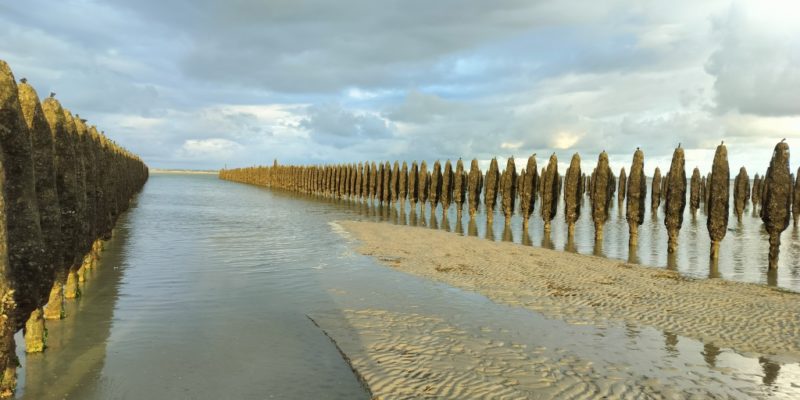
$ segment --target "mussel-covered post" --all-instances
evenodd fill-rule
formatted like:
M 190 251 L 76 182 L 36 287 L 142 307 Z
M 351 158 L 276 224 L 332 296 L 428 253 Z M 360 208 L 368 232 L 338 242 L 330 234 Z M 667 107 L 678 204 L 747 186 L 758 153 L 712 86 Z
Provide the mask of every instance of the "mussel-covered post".
M 751 198 L 753 207 L 755 212 L 760 205 L 761 181 L 761 179 L 758 173 L 756 173 L 753 181 Z
M 16 377 L 16 360 L 13 333 L 23 327 L 29 319 L 37 329 L 43 329 L 40 308 L 46 301 L 54 270 L 52 258 L 47 256 L 43 243 L 38 206 L 32 140 L 19 98 L 19 91 L 10 68 L 4 61 L 0 61 L 0 164 L 4 179 L 1 189 L 0 198 L 3 213 L 0 219 L 4 232 L 0 232 L 0 256 L 3 270 L 0 274 L 2 280 L 0 306 L 0 354 L 0 365 L 3 375 L 0 379 L 0 397 L 7 397 L 13 393 Z M 5 335 L 10 328 L 10 337 Z
M 409 171 L 406 161 L 403 161 L 398 181 L 398 186 L 399 196 L 398 200 L 400 203 L 401 210 L 404 208 L 408 193 L 408 175 Z
M 741 167 L 739 172 L 734 181 L 734 211 L 737 217 L 738 222 L 740 223 L 749 199 L 750 187 L 749 177 L 745 168 L 746 167 Z
M 574 237 L 575 225 L 580 216 L 582 197 L 582 188 L 583 180 L 580 165 L 581 160 L 579 155 L 576 151 L 573 155 L 569 166 L 566 171 L 564 181 L 564 198 L 565 202 L 564 215 L 568 228 L 568 237 Z
M 793 203 L 792 207 L 794 226 L 797 227 L 798 225 L 798 221 L 800 218 L 800 166 L 795 176 L 795 180 L 792 199 Z
M 432 172 L 431 170 L 430 191 L 429 195 L 430 199 L 431 211 L 431 216 L 435 218 L 435 213 L 437 206 L 441 200 L 442 188 L 442 170 L 440 162 L 438 160 L 434 164 Z
M 654 217 L 657 215 L 657 211 L 660 205 L 661 197 L 661 193 L 662 177 L 661 172 L 659 167 L 656 167 L 653 178 L 651 184 L 651 212 Z
M 486 173 L 486 177 L 484 183 L 485 184 L 484 201 L 485 209 L 488 221 L 492 222 L 495 207 L 499 182 L 499 169 L 496 157 L 491 160 L 490 166 Z
M 633 157 L 630 173 L 628 180 L 627 191 L 626 217 L 629 227 L 629 246 L 637 246 L 638 242 L 638 227 L 644 222 L 646 192 L 647 194 L 646 178 L 644 174 L 644 154 L 638 147 Z
M 621 211 L 622 206 L 624 203 L 626 198 L 627 182 L 627 177 L 625 168 L 623 167 L 620 172 L 618 183 L 617 197 L 618 207 Z
M 442 207 L 443 219 L 446 218 L 449 207 L 453 199 L 454 181 L 454 175 L 451 161 L 447 160 L 444 167 L 442 178 L 442 185 L 440 200 Z
M 475 216 L 480 204 L 480 193 L 482 192 L 483 176 L 479 168 L 477 159 L 472 159 L 468 179 L 468 189 L 469 215 L 471 219 Z
M 719 258 L 719 247 L 721 240 L 725 237 L 727 230 L 729 212 L 730 180 L 729 164 L 727 157 L 727 150 L 724 143 L 718 146 L 716 150 L 713 162 L 711 176 L 707 189 L 709 193 L 708 199 L 707 215 L 708 213 L 707 227 L 711 240 L 711 246 L 710 255 L 713 260 Z
M 778 265 L 778 260 L 781 234 L 788 226 L 790 218 L 791 196 L 792 184 L 789 166 L 789 146 L 785 141 L 781 141 L 775 147 L 770 164 L 762 183 L 765 196 L 761 216 L 769 236 L 769 269 L 776 269 Z
M 418 199 L 418 187 L 419 169 L 416 161 L 413 161 L 409 172 L 408 179 L 408 196 L 410 203 L 411 208 L 415 210 Z
M 538 176 L 535 154 L 532 154 L 528 159 L 526 167 L 519 178 L 519 187 L 518 187 L 520 206 L 520 211 L 523 221 L 523 229 L 527 230 L 530 217 L 534 210 L 535 206 Z
M 453 185 L 453 192 L 454 198 L 453 200 L 455 204 L 457 216 L 457 220 L 460 221 L 462 217 L 463 209 L 463 204 L 465 200 L 465 196 L 467 184 L 467 181 L 462 159 L 459 158 L 456 165 L 456 170 L 454 174 Z
M 674 150 L 669 173 L 667 177 L 666 190 L 665 217 L 664 222 L 668 232 L 668 252 L 673 253 L 677 250 L 678 236 L 683 220 L 683 215 L 686 203 L 686 185 L 685 164 L 684 151 L 680 146 Z
M 690 183 L 690 210 L 694 218 L 698 209 L 700 205 L 701 193 L 701 177 L 699 169 L 696 166 L 693 171 Z
M 53 278 L 57 268 L 62 265 L 62 251 L 61 218 L 56 181 L 55 159 L 53 138 L 38 97 L 33 87 L 25 83 L 20 83 L 18 87 L 20 103 L 32 144 L 32 155 L 34 170 L 37 202 L 39 213 L 39 222 L 45 251 L 43 255 L 42 267 L 49 271 L 49 275 L 40 283 L 40 300 L 47 303 L 53 283 Z M 36 308 L 26 324 L 26 352 L 37 352 L 45 349 L 44 334 L 43 310 Z M 60 300 L 61 289 L 59 285 L 56 300 Z M 58 307 L 58 317 L 60 317 L 60 307 Z
M 541 214 L 544 224 L 544 232 L 549 233 L 551 229 L 551 221 L 554 219 L 557 212 L 559 185 L 560 177 L 558 172 L 557 157 L 554 152 L 550 157 L 548 164 L 541 178 Z
M 595 240 L 599 241 L 603 239 L 603 227 L 608 218 L 608 212 L 611 199 L 611 190 L 613 187 L 613 181 L 611 177 L 612 172 L 610 168 L 607 153 L 604 151 L 599 155 L 592 187 L 592 216 L 595 228 Z
M 427 166 L 426 161 L 423 160 L 420 165 L 418 176 L 417 185 L 418 199 L 420 203 L 421 214 L 424 216 L 426 204 L 429 194 L 430 182 L 429 180 L 430 176 L 427 170 Z
M 502 207 L 505 218 L 505 224 L 509 226 L 515 207 L 515 202 L 517 195 L 516 191 L 517 181 L 517 174 L 513 156 L 507 160 L 507 165 L 503 173 L 500 186 L 502 198 Z

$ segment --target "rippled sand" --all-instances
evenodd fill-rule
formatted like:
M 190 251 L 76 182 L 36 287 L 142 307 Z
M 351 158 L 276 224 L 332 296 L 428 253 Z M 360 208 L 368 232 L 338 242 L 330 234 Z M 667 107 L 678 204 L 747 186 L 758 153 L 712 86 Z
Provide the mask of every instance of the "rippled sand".
M 745 354 L 751 353 L 773 355 L 786 360 L 800 360 L 800 294 L 783 291 L 761 285 L 733 282 L 716 279 L 688 279 L 673 271 L 629 264 L 609 259 L 465 237 L 439 231 L 377 223 L 341 221 L 340 226 L 359 241 L 358 252 L 375 257 L 383 263 L 399 270 L 480 293 L 498 302 L 527 308 L 574 323 L 601 323 L 608 320 L 616 320 L 651 326 Z

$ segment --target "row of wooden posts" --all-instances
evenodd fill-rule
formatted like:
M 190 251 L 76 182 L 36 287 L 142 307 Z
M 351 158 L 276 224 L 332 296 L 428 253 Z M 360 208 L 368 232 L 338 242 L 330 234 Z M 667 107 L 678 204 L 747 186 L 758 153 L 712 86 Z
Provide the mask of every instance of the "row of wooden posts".
M 290 166 L 278 165 L 277 159 L 273 165 L 221 170 L 218 177 L 228 180 L 310 194 L 375 201 L 384 204 L 398 203 L 403 207 L 408 200 L 413 208 L 419 201 L 423 214 L 428 201 L 433 211 L 440 203 L 445 214 L 453 203 L 460 218 L 465 204 L 471 218 L 475 215 L 482 201 L 487 217 L 491 221 L 498 206 L 508 224 L 515 211 L 521 215 L 526 230 L 537 200 L 546 235 L 556 214 L 560 196 L 564 198 L 564 216 L 570 238 L 574 234 L 575 224 L 580 217 L 584 197 L 589 199 L 596 240 L 601 240 L 612 199 L 616 197 L 621 209 L 624 203 L 631 247 L 637 245 L 639 227 L 644 221 L 647 193 L 647 181 L 644 171 L 644 153 L 637 147 L 628 174 L 623 167 L 618 177 L 612 173 L 605 150 L 599 155 L 596 167 L 588 174 L 582 173 L 580 155 L 574 154 L 564 176 L 559 175 L 557 155 L 551 155 L 546 166 L 539 171 L 535 154 L 528 158 L 526 167 L 517 173 L 513 156 L 508 159 L 505 170 L 501 173 L 495 158 L 484 175 L 474 158 L 468 171 L 460 158 L 454 167 L 449 160 L 442 166 L 437 160 L 430 171 L 425 161 L 408 163 L 372 162 L 338 165 Z M 717 146 L 711 172 L 704 177 L 696 167 L 687 183 L 684 150 L 679 145 L 674 151 L 669 171 L 663 177 L 659 168 L 655 169 L 650 188 L 650 208 L 655 211 L 664 203 L 664 223 L 668 232 L 668 252 L 676 252 L 687 200 L 693 216 L 703 203 L 707 216 L 707 227 L 711 241 L 711 258 L 718 259 L 720 243 L 726 235 L 731 206 L 730 202 L 731 184 L 726 145 Z M 776 145 L 766 176 L 756 175 L 751 186 L 747 170 L 743 166 L 733 182 L 733 212 L 740 221 L 750 200 L 759 213 L 769 234 L 769 265 L 771 269 L 777 268 L 781 232 L 788 226 L 792 208 L 796 225 L 800 208 L 800 196 L 792 197 L 800 182 L 800 170 L 796 182 L 790 172 L 788 144 L 782 141 Z
M 14 333 L 24 328 L 27 352 L 39 352 L 45 349 L 46 330 L 44 320 L 65 318 L 64 301 L 79 297 L 85 269 L 95 268 L 105 240 L 110 239 L 115 222 L 148 178 L 148 168 L 137 156 L 117 145 L 79 116 L 63 108 L 53 93 L 41 103 L 35 90 L 23 78 L 17 83 L 8 64 L 0 59 L 0 297 L 0 397 L 11 397 L 15 391 L 17 362 Z

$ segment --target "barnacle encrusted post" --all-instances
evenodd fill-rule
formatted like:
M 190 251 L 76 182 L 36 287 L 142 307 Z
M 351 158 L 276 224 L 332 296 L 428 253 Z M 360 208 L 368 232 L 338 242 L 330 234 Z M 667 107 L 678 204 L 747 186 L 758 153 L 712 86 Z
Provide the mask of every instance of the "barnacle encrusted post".
M 645 201 L 647 192 L 646 179 L 644 172 L 644 154 L 638 147 L 633 157 L 630 173 L 627 184 L 626 218 L 629 226 L 629 246 L 638 246 L 638 227 L 643 224 L 646 206 Z
M 661 172 L 659 167 L 656 167 L 653 178 L 651 184 L 651 212 L 654 217 L 657 216 L 658 209 L 660 205 L 661 197 L 661 193 L 662 177 Z
M 495 207 L 499 183 L 499 169 L 496 157 L 491 160 L 490 166 L 486 173 L 484 197 L 484 202 L 487 218 L 488 221 L 492 221 Z
M 558 199 L 558 189 L 560 178 L 558 171 L 557 161 L 557 157 L 554 152 L 550 157 L 549 161 L 541 180 L 541 215 L 544 225 L 545 236 L 549 236 L 551 229 L 551 222 L 555 217 L 557 211 Z
M 520 207 L 520 211 L 523 221 L 523 230 L 527 231 L 530 217 L 534 210 L 536 198 L 537 197 L 536 190 L 538 183 L 538 169 L 537 169 L 535 153 L 528 158 L 527 164 L 519 178 L 519 187 L 518 187 Z
M 468 191 L 469 213 L 470 219 L 474 218 L 480 204 L 480 194 L 482 191 L 482 174 L 479 168 L 477 159 L 472 159 L 468 179 Z
M 627 178 L 626 171 L 623 166 L 620 171 L 618 182 L 617 199 L 618 207 L 621 211 L 626 198 L 627 182 Z
M 505 218 L 505 224 L 509 226 L 515 207 L 515 203 L 517 195 L 516 191 L 517 187 L 517 174 L 513 156 L 507 160 L 507 165 L 503 173 L 500 186 L 502 199 L 502 208 Z
M 762 183 L 764 196 L 761 216 L 769 236 L 769 269 L 773 270 L 777 268 L 778 264 L 780 241 L 780 235 L 788 226 L 790 218 L 791 196 L 792 184 L 789 167 L 789 146 L 785 141 L 781 141 L 776 146 L 768 169 Z
M 613 187 L 613 182 L 611 178 L 612 173 L 609 164 L 607 153 L 604 151 L 599 155 L 595 175 L 593 180 L 592 195 L 592 216 L 595 228 L 595 240 L 600 242 L 603 238 L 603 227 L 608 218 L 608 211 L 611 199 L 611 190 Z
M 408 195 L 408 178 L 409 170 L 406 161 L 403 161 L 398 181 L 398 187 L 399 196 L 398 200 L 400 203 L 401 210 L 404 209 L 405 205 Z
M 696 216 L 696 212 L 700 206 L 701 190 L 700 186 L 701 178 L 699 169 L 696 166 L 693 171 L 690 183 L 690 210 L 692 214 L 692 218 Z
M 439 203 L 441 199 L 442 187 L 442 182 L 443 178 L 442 173 L 441 163 L 437 160 L 434 164 L 433 168 L 431 172 L 430 189 L 429 197 L 431 208 L 431 215 L 435 220 L 435 214 L 436 208 Z
M 664 222 L 668 232 L 668 252 L 672 253 L 676 252 L 679 232 L 683 221 L 683 215 L 686 203 L 686 185 L 685 164 L 684 151 L 680 146 L 674 151 L 669 172 L 667 178 L 666 191 L 665 216 Z
M 420 203 L 420 213 L 424 223 L 425 220 L 425 209 L 427 201 L 429 196 L 430 180 L 430 175 L 427 170 L 427 166 L 426 161 L 423 160 L 420 165 L 418 174 L 417 185 L 418 199 Z
M 734 184 L 734 211 L 737 217 L 738 222 L 742 222 L 742 218 L 749 199 L 750 185 L 749 177 L 745 167 L 741 167 L 738 174 L 735 179 Z
M 411 209 L 414 210 L 416 209 L 416 205 L 418 201 L 418 186 L 419 170 L 416 161 L 413 161 L 409 172 L 408 179 L 408 196 L 410 203 Z
M 793 197 L 792 195 L 793 203 L 792 207 L 793 215 L 793 223 L 796 228 L 798 225 L 798 219 L 800 219 L 800 167 L 799 167 L 796 175 L 793 191 Z
M 467 184 L 466 174 L 464 170 L 463 160 L 460 157 L 456 165 L 456 170 L 454 174 L 453 185 L 453 190 L 454 196 L 453 200 L 455 204 L 457 215 L 457 221 L 462 220 L 463 204 L 465 200 L 465 196 Z
M 708 216 L 707 223 L 707 227 L 711 240 L 711 246 L 710 255 L 712 259 L 718 259 L 719 255 L 719 246 L 721 241 L 725 236 L 727 231 L 729 211 L 730 179 L 729 165 L 727 157 L 727 150 L 724 144 L 720 144 L 716 150 L 713 162 L 710 182 L 708 184 L 708 205 L 707 212 Z
M 583 180 L 580 165 L 581 160 L 579 155 L 576 151 L 573 155 L 569 166 L 566 171 L 564 181 L 564 198 L 565 202 L 564 215 L 568 228 L 568 237 L 574 237 L 575 225 L 580 216 Z
M 442 205 L 443 220 L 446 219 L 449 207 L 453 200 L 454 180 L 454 175 L 451 161 L 447 160 L 445 164 L 442 176 L 442 180 L 440 202 Z

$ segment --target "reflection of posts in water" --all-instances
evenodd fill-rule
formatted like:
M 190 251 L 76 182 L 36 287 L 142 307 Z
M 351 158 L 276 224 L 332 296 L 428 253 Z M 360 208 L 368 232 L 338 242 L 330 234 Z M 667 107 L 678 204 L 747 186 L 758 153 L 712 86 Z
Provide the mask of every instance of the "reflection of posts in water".
M 457 218 L 456 223 L 455 229 L 455 233 L 456 233 L 463 236 L 464 234 L 464 229 L 463 224 L 461 218 Z
M 398 223 L 398 212 L 396 208 L 390 205 L 389 208 L 390 218 L 390 222 L 395 225 L 399 224 Z
M 769 268 L 767 272 L 767 285 L 769 286 L 776 287 L 778 284 L 778 274 L 777 269 L 773 268 Z
M 419 219 L 418 224 L 423 227 L 427 227 L 426 215 L 425 211 L 425 207 L 424 203 L 421 203 Z
M 451 232 L 451 228 L 446 211 L 442 216 L 441 227 L 444 231 Z
M 550 230 L 545 230 L 543 235 L 542 242 L 542 246 L 543 248 L 552 249 L 554 250 L 554 245 L 551 239 L 551 234 Z
M 409 224 L 414 227 L 418 226 L 418 219 L 416 209 L 416 207 L 412 207 L 410 208 L 409 217 Z
M 711 257 L 710 259 L 709 268 L 709 272 L 708 276 L 710 279 L 719 278 L 721 277 L 719 270 L 719 257 L 715 258 Z
M 533 246 L 533 244 L 529 231 L 525 226 L 522 230 L 522 244 L 528 246 Z
M 679 353 L 677 348 L 678 340 L 678 336 L 673 333 L 665 331 L 663 334 L 665 339 L 665 344 L 664 348 L 667 353 L 668 357 L 677 357 Z
M 487 219 L 486 226 L 486 233 L 485 237 L 487 240 L 494 241 L 495 237 L 493 227 L 493 220 L 489 219 Z
M 431 207 L 430 227 L 431 229 L 438 230 L 439 228 L 438 222 L 435 211 L 435 208 Z
M 474 218 L 470 217 L 468 224 L 468 236 L 478 237 L 478 231 L 477 224 Z
M 641 261 L 638 254 L 638 248 L 637 244 L 629 244 L 628 251 L 628 260 L 627 258 L 628 263 L 633 264 L 641 264 Z
M 773 385 L 777 379 L 779 374 L 780 368 L 780 364 L 772 361 L 765 357 L 759 357 L 759 363 L 761 364 L 763 373 L 762 382 L 766 385 Z
M 502 241 L 507 242 L 512 242 L 514 241 L 513 237 L 513 233 L 510 224 L 504 224 L 504 228 L 502 237 Z
M 599 226 L 599 231 L 596 231 L 596 236 L 594 243 L 593 251 L 593 255 L 602 257 L 603 255 L 603 247 L 602 230 L 602 226 Z M 599 236 L 598 238 L 597 236 L 598 234 Z
M 717 356 L 722 353 L 719 348 L 712 344 L 706 343 L 702 352 L 701 353 L 707 365 L 711 368 L 715 368 L 716 364 Z
M 671 271 L 677 271 L 678 268 L 677 263 L 677 257 L 676 253 L 672 252 L 674 253 L 668 253 L 667 258 L 667 269 Z
M 577 246 L 575 241 L 574 234 L 568 234 L 567 239 L 567 241 L 565 247 L 565 251 L 573 253 L 577 253 Z

